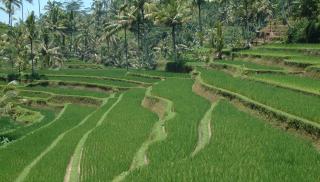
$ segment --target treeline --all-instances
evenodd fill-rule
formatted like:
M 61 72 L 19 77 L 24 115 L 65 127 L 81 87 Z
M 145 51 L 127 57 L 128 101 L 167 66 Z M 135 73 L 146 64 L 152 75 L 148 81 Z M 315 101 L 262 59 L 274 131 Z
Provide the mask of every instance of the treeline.
M 184 53 L 196 49 L 208 49 L 216 52 L 212 57 L 222 58 L 222 48 L 235 48 L 248 47 L 256 37 L 257 33 L 271 21 L 280 21 L 284 24 L 289 24 L 288 42 L 319 42 L 319 0 L 94 0 L 91 7 L 83 7 L 83 2 L 74 0 L 63 2 L 49 1 L 40 17 L 36 17 L 32 12 L 26 20 L 14 13 L 17 8 L 23 9 L 24 0 L 1 0 L 3 9 L 8 15 L 8 29 L 1 33 L 0 49 L 1 59 L 11 64 L 12 69 L 18 72 L 25 70 L 35 70 L 41 68 L 61 68 L 64 62 L 75 59 L 84 61 L 88 61 L 109 66 L 143 68 L 154 69 L 159 62 L 173 61 L 178 64 L 172 66 L 180 65 L 185 60 Z M 14 18 L 22 20 L 13 25 Z

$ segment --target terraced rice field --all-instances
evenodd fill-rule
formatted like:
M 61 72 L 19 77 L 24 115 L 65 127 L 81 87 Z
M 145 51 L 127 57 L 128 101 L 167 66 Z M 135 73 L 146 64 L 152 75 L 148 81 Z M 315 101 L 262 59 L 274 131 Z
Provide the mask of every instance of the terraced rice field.
M 307 50 L 305 49 L 312 50 L 320 50 L 320 44 L 269 44 L 261 46 L 261 48 L 267 48 L 271 49 L 269 48 L 278 49 L 285 49 L 289 50 L 287 49 L 300 50 Z
M 137 89 L 125 93 L 118 104 L 101 124 L 89 137 L 83 150 L 83 162 L 81 165 L 81 181 L 110 181 L 118 175 L 125 171 L 129 170 L 134 158 L 134 157 L 144 141 L 148 138 L 152 127 L 157 120 L 157 116 L 141 106 L 141 101 L 145 94 L 145 89 Z M 126 111 L 126 114 L 121 113 L 122 109 Z
M 239 60 L 223 60 L 215 62 L 216 64 L 229 65 L 235 66 L 239 68 L 244 69 L 261 70 L 278 70 L 276 71 L 284 70 L 283 68 L 274 66 L 267 66 L 258 64 L 251 62 Z
M 5 137 L 11 140 L 16 140 L 35 130 L 44 126 L 54 120 L 54 119 L 57 115 L 58 109 L 52 109 L 42 108 L 44 109 L 36 108 L 38 109 L 31 108 L 32 110 L 39 111 L 44 117 L 41 121 L 27 126 L 15 125 L 14 124 L 14 123 L 10 118 L 6 117 L 1 118 L 0 135 L 0 137 Z
M 58 117 L 53 121 L 30 134 L 14 142 L 4 146 L 0 148 L 1 174 L 1 180 L 6 181 L 13 181 L 19 178 L 24 179 L 25 175 L 29 174 L 28 172 L 34 164 L 36 162 L 49 150 L 55 146 L 55 143 L 59 141 L 59 137 L 72 128 L 79 124 L 79 122 L 89 114 L 94 109 L 86 107 L 73 105 L 67 105 L 64 110 L 61 111 Z
M 122 69 L 116 69 L 111 68 L 107 69 L 99 70 L 92 69 L 94 70 L 85 70 L 86 74 L 84 74 L 89 76 L 104 77 L 119 78 L 131 80 L 144 82 L 149 83 L 153 83 L 159 81 L 158 79 L 157 79 L 142 77 L 128 75 L 126 70 Z M 73 76 L 79 75 L 79 76 L 83 75 L 84 71 L 80 69 L 65 69 L 67 70 L 54 71 L 50 70 L 40 71 L 41 74 L 60 75 L 75 75 Z
M 284 88 L 280 88 L 272 85 L 266 84 L 244 79 L 240 77 L 234 77 L 228 74 L 221 71 L 201 69 L 201 75 L 205 82 L 214 86 L 228 90 L 245 96 L 249 98 L 264 104 L 297 116 L 300 116 L 315 122 L 320 123 L 320 113 L 318 108 L 320 108 L 320 97 L 311 96 Z
M 164 158 L 158 165 L 154 164 L 133 173 L 128 177 L 126 181 L 187 181 L 191 180 L 202 181 L 210 181 L 213 179 L 219 181 L 266 181 L 271 180 L 277 181 L 285 179 L 289 181 L 301 180 L 314 181 L 320 180 L 318 172 L 320 161 L 319 154 L 310 143 L 306 143 L 293 135 L 284 133 L 281 130 L 273 128 L 261 120 L 240 111 L 225 101 L 220 101 L 213 111 L 211 124 L 215 127 L 212 128 L 213 137 L 208 146 L 200 152 L 193 158 L 186 156 L 175 155 L 177 161 L 173 162 Z
M 69 88 L 59 87 L 52 87 L 48 86 L 48 87 L 39 86 L 35 86 L 33 87 L 24 87 L 23 90 L 34 91 L 38 91 L 43 92 L 45 93 L 41 94 L 37 93 L 32 95 L 32 93 L 24 93 L 25 96 L 32 96 L 43 97 L 47 97 L 47 94 L 46 96 L 45 92 L 49 93 L 64 95 L 86 96 L 92 97 L 105 98 L 109 95 L 107 92 L 91 91 L 90 91 L 83 89 L 84 90 L 78 89 Z
M 320 64 L 320 60 L 319 56 L 310 55 L 306 55 L 303 53 L 293 50 L 281 50 L 274 49 L 276 50 L 262 49 L 253 49 L 251 50 L 242 51 L 238 54 L 243 55 L 245 55 L 272 58 L 280 59 L 284 59 L 286 61 L 284 62 L 293 63 L 299 63 L 307 65 L 315 65 Z
M 15 127 L 14 123 L 12 123 L 12 121 L 10 117 L 1 117 L 0 120 L 0 132 L 2 132 L 12 129 L 16 128 Z
M 142 181 L 320 181 L 320 82 L 318 78 L 310 76 L 306 70 L 296 73 L 281 65 L 266 65 L 259 62 L 243 59 L 218 61 L 207 64 L 197 64 L 193 73 L 188 74 L 170 73 L 161 71 L 129 70 L 111 68 L 69 69 L 65 68 L 59 71 L 47 70 L 39 71 L 50 81 L 64 84 L 38 84 L 34 83 L 17 85 L 15 91 L 18 95 L 12 104 L 40 113 L 43 117 L 40 121 L 24 125 L 18 124 L 11 115 L 0 116 L 0 182 L 43 181 L 53 182 Z M 300 45 L 285 45 L 275 44 L 244 52 L 261 56 L 270 55 L 280 59 L 284 57 L 297 58 L 306 53 Z M 315 63 L 320 59 L 310 53 L 302 61 Z M 1 100 L 8 94 L 3 89 L 7 83 L 1 81 Z M 235 73 L 235 68 L 250 70 L 250 73 Z M 229 65 L 222 69 L 216 68 L 210 64 Z M 309 49 L 318 49 L 316 45 L 305 45 Z M 283 52 L 279 51 L 288 48 Z
M 0 85 L 5 85 L 8 84 L 4 81 L 1 81 L 0 79 Z
M 295 88 L 300 90 L 312 93 L 316 93 L 316 94 L 320 95 L 320 80 L 318 79 L 307 78 L 303 76 L 295 75 L 291 75 L 271 74 L 260 74 L 258 75 L 254 75 L 253 78 L 259 80 L 277 85 L 295 89 Z
M 84 77 L 74 76 L 75 77 L 67 76 L 48 76 L 48 80 L 55 80 L 64 81 L 81 82 L 95 84 L 101 84 L 113 86 L 118 87 L 138 87 L 139 85 L 140 84 L 125 81 L 113 80 L 100 79 L 96 79 L 88 77 Z
M 30 167 L 31 169 L 27 171 L 29 175 L 24 176 L 20 177 L 26 181 L 63 181 L 65 177 L 66 173 L 66 169 L 67 169 L 70 161 L 73 157 L 74 151 L 81 138 L 89 131 L 95 128 L 97 124 L 102 118 L 104 114 L 114 103 L 116 99 L 109 99 L 108 102 L 96 110 L 85 118 L 82 119 L 77 125 L 66 132 L 59 142 L 51 150 L 47 152 L 45 156 L 38 160 L 36 164 Z M 59 160 L 55 160 L 55 156 L 59 156 Z M 76 165 L 72 167 L 77 167 Z

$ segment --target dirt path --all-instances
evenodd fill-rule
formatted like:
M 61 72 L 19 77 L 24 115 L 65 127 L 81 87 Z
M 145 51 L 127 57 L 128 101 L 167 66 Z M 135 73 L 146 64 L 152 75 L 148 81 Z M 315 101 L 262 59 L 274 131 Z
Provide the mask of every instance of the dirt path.
M 203 149 L 209 144 L 212 134 L 211 129 L 211 125 L 212 113 L 215 107 L 218 103 L 219 102 L 214 102 L 216 103 L 213 103 L 202 119 L 199 124 L 198 131 L 198 141 L 195 149 L 192 153 L 191 156 L 193 157 L 199 152 Z

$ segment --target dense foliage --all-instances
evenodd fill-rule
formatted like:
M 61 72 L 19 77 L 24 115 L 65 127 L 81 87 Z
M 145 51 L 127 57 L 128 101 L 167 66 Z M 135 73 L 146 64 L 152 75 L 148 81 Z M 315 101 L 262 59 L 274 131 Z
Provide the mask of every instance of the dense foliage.
M 300 0 L 292 1 L 274 0 L 270 1 L 244 0 L 217 1 L 213 0 L 181 0 L 177 1 L 171 0 L 119 0 L 115 1 L 107 0 L 94 0 L 90 8 L 83 7 L 83 2 L 73 0 L 62 3 L 58 1 L 49 1 L 45 7 L 45 11 L 41 12 L 39 3 L 39 11 L 40 17 L 35 17 L 33 11 L 25 20 L 23 16 L 16 15 L 15 11 L 20 8 L 23 12 L 24 1 L 14 0 L 1 0 L 1 9 L 8 14 L 8 26 L 1 24 L 0 51 L 1 60 L 6 62 L 13 72 L 19 73 L 29 71 L 34 75 L 36 71 L 42 68 L 61 68 L 68 60 L 73 59 L 116 67 L 150 68 L 155 69 L 158 63 L 171 61 L 178 62 L 184 59 L 182 53 L 201 46 L 212 48 L 215 53 L 210 58 L 222 58 L 222 49 L 249 46 L 260 30 L 267 26 L 269 22 L 281 20 L 285 24 L 289 24 L 288 42 L 319 42 L 320 23 L 319 16 L 319 2 L 315 0 Z M 19 17 L 20 21 L 14 21 Z M 297 22 L 293 24 L 293 20 Z

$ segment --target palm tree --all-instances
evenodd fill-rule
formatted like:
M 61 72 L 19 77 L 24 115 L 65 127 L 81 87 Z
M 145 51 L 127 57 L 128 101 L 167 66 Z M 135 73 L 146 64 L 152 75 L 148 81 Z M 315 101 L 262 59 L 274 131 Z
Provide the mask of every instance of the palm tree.
M 87 58 L 90 53 L 89 46 L 94 44 L 95 42 L 94 37 L 96 37 L 92 35 L 92 31 L 90 31 L 90 26 L 92 25 L 89 20 L 86 19 L 85 21 L 81 22 L 80 27 L 82 27 L 82 28 L 78 30 L 80 31 L 78 34 L 75 38 L 75 46 L 78 51 L 80 54 L 82 61 L 84 61 L 86 57 Z
M 138 46 L 140 50 L 140 41 L 141 43 L 140 37 L 140 33 L 141 25 L 143 25 L 145 16 L 145 12 L 144 7 L 147 1 L 148 0 L 134 0 L 133 2 L 133 6 L 137 8 L 136 15 L 134 16 L 138 17 L 136 19 L 137 26 L 137 30 Z
M 202 32 L 203 34 L 202 21 L 201 12 L 202 8 L 201 10 L 201 5 L 205 3 L 205 0 L 193 0 L 193 4 L 197 6 L 198 10 L 198 17 L 199 33 L 199 42 L 201 47 L 203 45 Z
M 176 36 L 177 26 L 181 25 L 187 21 L 191 19 L 190 13 L 190 9 L 185 0 L 167 0 L 165 4 L 164 2 L 162 8 L 155 11 L 155 12 L 150 16 L 155 18 L 155 23 L 158 24 L 162 24 L 166 26 L 171 27 L 172 31 L 172 40 L 173 48 L 174 60 L 176 63 L 177 59 L 177 55 Z
M 74 53 L 74 37 L 76 30 L 77 26 L 76 21 L 77 17 L 78 19 L 79 13 L 83 3 L 81 0 L 79 1 L 71 0 L 70 2 L 66 2 L 65 5 L 67 13 L 68 20 L 66 25 L 66 29 L 67 33 L 70 37 L 69 51 L 70 53 Z
M 41 15 L 41 7 L 40 0 L 38 0 L 38 6 L 39 18 Z
M 35 73 L 34 68 L 34 62 L 33 45 L 33 41 L 36 37 L 36 27 L 34 11 L 32 11 L 31 15 L 27 18 L 26 23 L 27 32 L 28 38 L 30 42 L 31 57 L 32 65 L 32 75 L 36 74 Z
M 215 27 L 211 33 L 211 42 L 210 40 L 211 46 L 214 50 L 215 49 L 216 54 L 216 58 L 220 60 L 222 59 L 222 53 L 224 45 L 223 27 L 222 22 L 218 22 L 215 26 Z
M 12 26 L 13 19 L 12 17 L 14 13 L 14 8 L 17 7 L 19 8 L 21 4 L 21 1 L 19 0 L 1 0 L 1 1 L 5 6 L 5 8 L 1 8 L 2 10 L 8 14 L 9 18 L 8 22 L 9 26 L 13 27 Z
M 53 41 L 58 44 L 60 40 L 60 38 L 64 36 L 64 35 L 63 31 L 66 29 L 65 24 L 66 23 L 62 21 L 65 20 L 60 17 L 62 17 L 62 13 L 61 4 L 60 4 L 55 1 L 51 2 L 52 1 L 49 1 L 47 6 L 46 7 L 47 12 L 48 10 L 48 14 L 46 17 L 44 26 L 50 30 L 54 38 Z
M 107 33 L 106 37 L 112 36 L 114 34 L 120 31 L 120 30 L 124 30 L 125 52 L 126 65 L 127 71 L 129 66 L 128 57 L 128 48 L 127 33 L 129 28 L 136 19 L 136 17 L 134 16 L 137 10 L 137 8 L 133 7 L 135 6 L 129 7 L 128 4 L 125 4 L 121 7 L 120 8 L 119 13 L 117 17 L 117 20 L 112 24 L 107 26 L 106 29 Z
M 24 19 L 24 0 L 21 0 L 21 6 L 22 18 L 22 22 Z M 33 0 L 25 0 L 29 3 L 33 3 Z

